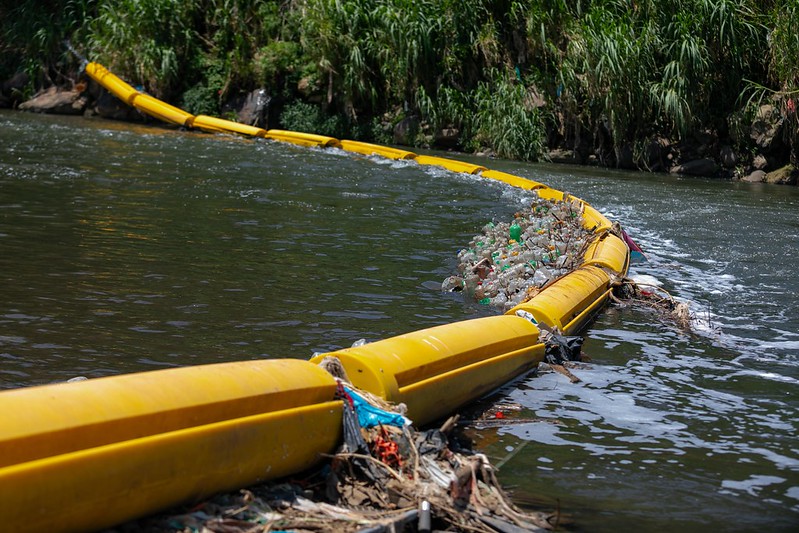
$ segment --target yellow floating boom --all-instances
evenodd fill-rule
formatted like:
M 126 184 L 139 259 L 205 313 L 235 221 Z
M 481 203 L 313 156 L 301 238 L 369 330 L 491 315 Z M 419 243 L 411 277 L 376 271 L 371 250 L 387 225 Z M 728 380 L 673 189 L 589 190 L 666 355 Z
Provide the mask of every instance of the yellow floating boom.
M 465 404 L 487 393 L 537 365 L 543 359 L 544 345 L 539 342 L 539 330 L 532 322 L 517 316 L 504 315 L 458 322 L 418 331 L 364 345 L 317 356 L 310 361 L 319 363 L 326 355 L 340 359 L 353 385 L 396 403 L 405 403 L 408 408 L 408 416 L 417 424 L 424 425 L 445 416 Z
M 5 531 L 82 531 L 102 528 L 186 501 L 202 499 L 222 490 L 230 490 L 304 470 L 335 449 L 341 434 L 341 402 L 334 399 L 337 384 L 329 374 L 314 364 L 298 360 L 269 360 L 217 364 L 155 371 L 0 392 L 3 422 L 0 428 L 0 513 Z
M 315 357 L 312 361 L 286 360 L 252 361 L 163 370 L 0 392 L 0 514 L 8 531 L 82 531 L 106 527 L 183 502 L 201 499 L 214 493 L 292 474 L 310 467 L 340 442 L 342 410 L 341 402 L 335 399 L 336 381 L 316 364 L 326 356 L 339 358 L 355 386 L 394 402 L 406 403 L 409 415 L 418 425 L 432 422 L 536 366 L 544 358 L 537 325 L 515 313 L 524 310 L 536 321 L 570 334 L 578 332 L 607 301 L 615 279 L 626 275 L 630 253 L 624 241 L 611 233 L 611 222 L 586 202 L 526 178 L 447 158 L 419 155 L 399 149 L 305 133 L 262 129 L 212 117 L 195 116 L 138 91 L 95 62 L 87 64 L 86 73 L 122 101 L 166 122 L 213 132 L 235 133 L 320 148 L 334 147 L 361 154 L 408 160 L 481 176 L 535 192 L 544 199 L 571 201 L 581 206 L 584 227 L 597 235 L 585 253 L 583 265 L 547 286 L 537 296 L 502 315 L 447 324 Z
M 414 153 L 409 151 L 363 142 L 348 140 L 342 140 L 340 143 L 343 150 L 358 153 L 365 155 L 376 155 L 391 159 L 413 159 L 418 156 Z

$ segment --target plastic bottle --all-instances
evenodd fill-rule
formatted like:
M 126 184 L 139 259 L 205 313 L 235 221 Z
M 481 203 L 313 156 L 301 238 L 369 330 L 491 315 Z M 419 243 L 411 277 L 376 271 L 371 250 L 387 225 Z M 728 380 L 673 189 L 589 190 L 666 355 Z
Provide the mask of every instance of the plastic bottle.
M 517 242 L 521 242 L 522 227 L 515 223 L 509 227 L 509 232 L 510 238 Z

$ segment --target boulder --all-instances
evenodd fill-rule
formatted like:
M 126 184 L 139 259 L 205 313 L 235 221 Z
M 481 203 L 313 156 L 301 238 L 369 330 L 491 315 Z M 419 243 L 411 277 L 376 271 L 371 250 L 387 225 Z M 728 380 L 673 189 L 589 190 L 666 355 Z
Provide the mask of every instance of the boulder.
M 80 91 L 76 90 L 61 90 L 56 87 L 51 87 L 39 93 L 31 99 L 19 105 L 19 109 L 33 112 L 58 114 L 77 115 L 83 113 L 87 105 L 87 98 L 82 96 Z
M 574 151 L 570 150 L 562 149 L 554 149 L 548 152 L 548 160 L 553 163 L 566 164 L 578 165 L 580 162 Z
M 395 125 L 393 132 L 393 140 L 394 144 L 412 146 L 419 131 L 420 125 L 418 118 L 414 116 L 410 116 L 403 119 Z
M 745 182 L 758 183 L 765 181 L 766 174 L 763 170 L 756 170 L 744 177 L 740 180 Z
M 737 155 L 733 149 L 733 148 L 728 145 L 722 145 L 720 148 L 719 159 L 723 167 L 730 169 L 735 167 L 738 161 Z
M 94 108 L 94 112 L 101 117 L 117 120 L 140 122 L 145 118 L 134 108 L 127 105 L 106 90 L 102 87 L 95 102 Z
M 702 158 L 689 161 L 671 168 L 669 173 L 676 174 L 681 174 L 712 177 L 717 173 L 718 168 L 714 160 L 707 158 Z
M 437 131 L 434 136 L 434 141 L 436 145 L 445 148 L 457 148 L 460 143 L 460 133 L 459 129 L 450 127 L 451 128 L 443 128 Z
M 24 72 L 19 72 L 7 80 L 3 81 L 0 85 L 0 107 L 12 107 L 23 99 L 23 95 L 26 87 L 30 82 L 30 78 L 28 74 Z
M 772 104 L 766 104 L 760 106 L 750 129 L 750 137 L 761 152 L 766 153 L 783 149 L 784 145 L 781 135 L 784 121 L 779 112 Z
M 261 128 L 268 128 L 269 111 L 272 98 L 264 87 L 248 93 L 246 97 L 237 112 L 237 120 L 242 123 Z
M 786 165 L 786 166 L 768 173 L 765 176 L 766 183 L 795 185 L 797 182 L 797 174 L 799 174 L 799 170 L 790 165 Z

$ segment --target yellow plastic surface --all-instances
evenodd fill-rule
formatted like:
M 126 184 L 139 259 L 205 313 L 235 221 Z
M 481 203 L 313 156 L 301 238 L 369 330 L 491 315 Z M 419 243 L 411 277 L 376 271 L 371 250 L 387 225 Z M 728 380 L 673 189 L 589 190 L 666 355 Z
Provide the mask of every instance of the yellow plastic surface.
M 495 170 L 483 170 L 480 175 L 485 178 L 506 183 L 506 184 L 527 190 L 537 189 L 546 187 L 546 186 L 538 182 L 515 175 Z
M 139 92 L 133 87 L 125 82 L 109 71 L 104 66 L 93 62 L 86 65 L 85 70 L 88 75 L 98 83 L 127 105 L 131 105 L 133 99 Z
M 194 116 L 180 109 L 155 98 L 149 94 L 138 93 L 132 100 L 132 105 L 136 108 L 145 113 L 164 122 L 190 127 Z
M 265 138 L 279 141 L 286 142 L 308 147 L 341 147 L 339 140 L 334 138 L 320 135 L 299 132 L 271 129 L 266 132 Z
M 320 454 L 333 452 L 341 437 L 341 402 L 335 401 L 244 417 L 135 439 L 19 464 L 0 469 L 0 510 L 3 531 L 85 531 L 99 529 L 185 502 L 197 502 L 217 492 L 236 489 L 269 479 L 274 479 L 305 470 L 321 460 Z
M 584 264 L 601 266 L 609 269 L 619 275 L 626 275 L 629 265 L 629 250 L 625 242 L 617 236 L 610 233 L 605 233 L 593 242 L 586 251 Z
M 317 356 L 311 362 L 319 362 L 325 356 L 335 356 L 341 361 L 354 385 L 391 401 L 406 403 L 409 416 L 416 424 L 426 424 L 449 414 L 459 407 L 478 398 L 537 365 L 543 359 L 544 347 L 538 342 L 539 330 L 531 322 L 516 316 L 495 316 L 453 323 L 414 332 L 364 345 Z
M 531 313 L 537 321 L 557 328 L 565 334 L 573 334 L 580 330 L 597 310 L 604 304 L 609 292 L 610 276 L 600 268 L 593 266 L 584 266 L 575 270 L 548 286 L 531 300 L 512 308 L 507 314 L 512 315 L 518 310 L 524 310 Z
M 445 158 L 433 156 L 418 155 L 414 158 L 417 163 L 423 165 L 430 165 L 439 166 L 452 171 L 471 174 L 475 174 L 479 172 L 486 171 L 486 167 L 478 165 Z
M 332 400 L 335 393 L 335 382 L 330 375 L 307 361 L 284 359 L 240 362 L 197 366 L 100 378 L 77 382 L 9 390 L 0 393 L 0 410 L 3 414 L 0 430 L 0 467 L 40 458 L 220 421 L 316 404 Z
M 536 190 L 536 192 L 541 198 L 549 200 L 558 201 L 563 201 L 564 197 L 564 193 L 558 190 L 548 187 L 544 187 Z
M 341 148 L 347 151 L 358 153 L 365 155 L 376 155 L 391 159 L 412 159 L 418 156 L 414 153 L 409 151 L 363 142 L 348 140 L 340 140 Z
M 216 133 L 235 133 L 257 137 L 263 137 L 267 134 L 265 129 L 252 126 L 232 121 L 204 115 L 197 115 L 191 123 L 192 128 L 197 128 L 207 132 Z
M 585 228 L 599 234 L 608 230 L 612 227 L 612 223 L 598 211 L 594 208 L 586 203 L 584 203 L 583 224 Z

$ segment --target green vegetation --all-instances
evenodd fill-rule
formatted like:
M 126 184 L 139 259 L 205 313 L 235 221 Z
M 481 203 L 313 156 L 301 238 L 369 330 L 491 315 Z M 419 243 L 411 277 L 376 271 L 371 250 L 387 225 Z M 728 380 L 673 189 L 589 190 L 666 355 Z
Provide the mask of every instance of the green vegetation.
M 183 105 L 192 112 L 218 113 L 223 102 L 261 86 L 285 104 L 282 126 L 324 133 L 340 132 L 384 142 L 392 125 L 410 116 L 418 124 L 417 143 L 432 143 L 441 129 L 457 132 L 460 149 L 489 150 L 503 157 L 539 160 L 549 147 L 565 147 L 585 156 L 593 154 L 608 165 L 620 165 L 626 150 L 641 166 L 648 166 L 647 147 L 661 137 L 677 142 L 707 131 L 745 153 L 749 140 L 742 117 L 753 115 L 757 105 L 770 102 L 784 119 L 783 133 L 796 163 L 799 87 L 799 5 L 797 0 L 281 0 L 19 0 L 13 8 L 0 8 L 0 79 L 7 79 L 20 70 L 30 73 L 31 87 L 73 78 L 79 62 L 64 50 L 62 39 L 69 39 L 78 50 L 159 97 Z

